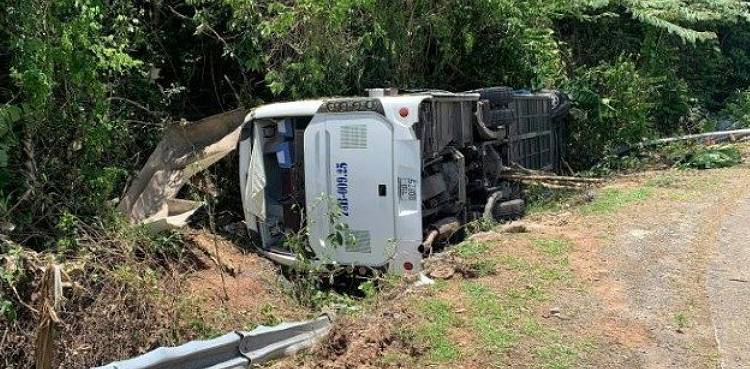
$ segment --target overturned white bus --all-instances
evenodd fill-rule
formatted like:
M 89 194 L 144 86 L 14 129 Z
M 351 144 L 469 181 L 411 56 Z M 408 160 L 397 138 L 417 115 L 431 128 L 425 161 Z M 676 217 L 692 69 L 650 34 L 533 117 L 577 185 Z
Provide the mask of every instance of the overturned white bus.
M 338 98 L 270 104 L 256 108 L 247 115 L 240 139 L 240 181 L 244 213 L 249 230 L 259 235 L 265 255 L 276 261 L 286 264 L 294 263 L 297 257 L 285 242 L 287 236 L 305 229 L 314 262 L 363 268 L 378 268 L 396 273 L 416 272 L 420 269 L 422 257 L 436 245 L 447 240 L 466 223 L 481 218 L 497 220 L 518 217 L 524 209 L 519 187 L 501 177 L 512 164 L 531 169 L 557 170 L 560 162 L 565 118 L 570 107 L 563 93 L 548 91 L 534 94 L 503 87 L 495 87 L 463 93 L 425 90 L 400 92 L 390 89 L 370 89 L 368 97 Z M 330 241 L 337 222 L 343 223 L 350 236 L 338 243 Z

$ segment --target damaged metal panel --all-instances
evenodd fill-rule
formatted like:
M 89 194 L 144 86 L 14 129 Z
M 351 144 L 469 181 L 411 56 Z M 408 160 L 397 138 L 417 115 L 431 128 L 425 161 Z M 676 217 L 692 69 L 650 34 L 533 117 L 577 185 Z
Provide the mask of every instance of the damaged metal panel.
M 422 103 L 420 110 L 420 122 L 417 127 L 417 134 L 421 141 L 424 157 L 434 157 L 439 155 L 446 146 L 453 144 L 460 148 L 472 143 L 472 124 L 474 113 L 474 106 L 477 102 L 478 95 L 472 94 L 466 94 L 449 97 L 436 96 Z
M 551 102 L 548 96 L 518 95 L 513 98 L 511 105 L 516 114 L 516 118 L 508 128 L 508 158 L 510 162 L 518 164 L 529 169 L 553 170 L 557 159 L 553 128 L 550 117 Z
M 238 109 L 209 117 L 196 122 L 177 124 L 167 127 L 163 138 L 149 158 L 145 165 L 130 185 L 126 194 L 117 207 L 134 223 L 152 224 L 157 229 L 184 225 L 186 220 L 201 204 L 184 200 L 176 200 L 175 196 L 191 176 L 207 168 L 234 150 L 239 139 L 240 129 L 246 113 L 245 109 Z
M 193 341 L 177 347 L 167 348 L 161 347 L 145 354 L 131 359 L 115 362 L 93 369 L 234 369 L 245 368 L 271 360 L 292 354 L 300 350 L 311 347 L 315 342 L 328 334 L 332 325 L 332 319 L 327 314 L 316 319 L 302 322 L 284 323 L 271 327 L 261 326 L 251 331 L 235 331 L 214 339 L 208 340 Z

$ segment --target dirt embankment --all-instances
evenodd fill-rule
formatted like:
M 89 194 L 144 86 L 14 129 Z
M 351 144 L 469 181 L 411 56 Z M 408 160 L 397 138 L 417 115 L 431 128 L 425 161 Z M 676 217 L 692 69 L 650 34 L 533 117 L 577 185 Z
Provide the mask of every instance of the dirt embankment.
M 706 283 L 706 274 L 723 233 L 721 225 L 736 214 L 731 213 L 745 196 L 750 184 L 750 168 L 743 166 L 730 169 L 703 171 L 665 171 L 623 177 L 598 190 L 589 204 L 578 205 L 558 212 L 533 215 L 525 221 L 539 225 L 522 234 L 486 233 L 475 237 L 472 244 L 459 246 L 455 252 L 489 265 L 488 272 L 468 279 L 455 272 L 435 286 L 411 289 L 397 299 L 385 299 L 375 305 L 375 309 L 356 318 L 347 317 L 328 340 L 310 354 L 282 363 L 278 367 L 418 367 L 428 366 L 454 368 L 501 366 L 511 367 L 590 368 L 713 368 L 720 363 Z
M 66 287 L 57 315 L 60 321 L 51 346 L 54 358 L 52 368 L 79 368 L 95 366 L 132 357 L 161 346 L 174 346 L 193 339 L 205 338 L 239 329 L 250 329 L 259 324 L 275 324 L 281 321 L 301 320 L 312 316 L 314 312 L 298 304 L 283 290 L 276 265 L 224 238 L 201 231 L 191 231 L 182 237 L 187 244 L 178 251 L 172 250 L 170 240 L 163 240 L 162 249 L 150 251 L 163 257 L 146 257 L 139 251 L 128 250 L 123 243 L 102 244 L 89 255 L 75 260 L 67 260 L 63 265 L 74 287 Z M 38 315 L 31 310 L 39 300 L 39 292 L 28 298 L 29 305 L 16 322 L 8 324 L 0 319 L 0 366 L 8 368 L 26 368 L 34 366 L 34 338 L 37 331 Z M 34 280 L 27 290 L 37 291 L 39 287 Z
M 722 360 L 716 344 L 715 318 L 736 315 L 727 297 L 710 299 L 705 288 L 711 277 L 720 275 L 714 256 L 726 249 L 747 256 L 736 244 L 747 236 L 737 212 L 750 182 L 750 167 L 706 171 L 666 171 L 623 177 L 557 211 L 532 215 L 524 221 L 531 225 L 520 233 L 486 232 L 455 248 L 436 268 L 437 284 L 423 287 L 399 285 L 354 306 L 355 312 L 341 315 L 330 337 L 309 353 L 272 364 L 272 367 L 385 368 L 423 367 L 476 368 L 499 366 L 526 368 L 609 367 L 613 368 L 714 367 Z M 59 367 L 86 367 L 130 357 L 154 348 L 265 323 L 303 319 L 315 313 L 295 303 L 278 282 L 278 269 L 270 262 L 237 246 L 232 241 L 203 232 L 184 235 L 190 245 L 188 260 L 153 268 L 131 263 L 116 264 L 96 290 L 76 290 L 63 305 L 61 333 L 56 347 Z M 15 334 L 3 335 L 2 345 L 15 347 L 15 362 L 5 363 L 9 368 L 30 366 L 32 327 L 24 327 Z M 719 339 L 737 339 L 737 326 L 717 329 Z M 716 291 L 727 291 L 721 285 L 708 284 Z

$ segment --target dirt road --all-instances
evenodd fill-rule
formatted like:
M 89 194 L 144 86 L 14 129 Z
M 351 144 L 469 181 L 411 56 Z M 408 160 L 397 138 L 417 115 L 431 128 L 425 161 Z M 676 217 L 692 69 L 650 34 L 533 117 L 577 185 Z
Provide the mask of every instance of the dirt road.
M 607 217 L 590 217 L 579 224 L 590 230 L 583 243 L 598 245 L 592 250 L 598 274 L 591 281 L 591 293 L 578 296 L 578 302 L 585 302 L 581 315 L 594 318 L 594 324 L 604 328 L 597 333 L 601 343 L 581 365 L 596 367 L 691 368 L 750 368 L 750 311 L 747 307 L 750 297 L 747 281 L 750 258 L 750 181 L 747 168 L 736 168 L 729 170 L 687 174 L 662 174 L 637 183 L 636 188 L 647 188 L 650 194 L 646 200 L 613 212 Z
M 723 220 L 719 235 L 719 242 L 707 274 L 707 288 L 711 309 L 711 313 L 720 355 L 721 368 L 745 368 L 750 366 L 750 195 L 746 194 Z

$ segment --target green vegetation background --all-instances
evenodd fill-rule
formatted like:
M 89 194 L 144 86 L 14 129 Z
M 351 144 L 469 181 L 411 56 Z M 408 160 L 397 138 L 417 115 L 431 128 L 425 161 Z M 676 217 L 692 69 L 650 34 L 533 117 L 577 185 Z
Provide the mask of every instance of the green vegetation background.
M 240 106 L 247 107 L 275 100 L 336 95 L 355 95 L 372 86 L 429 87 L 457 91 L 502 84 L 528 89 L 561 88 L 570 94 L 576 105 L 571 124 L 569 162 L 578 169 L 585 169 L 616 147 L 661 135 L 750 125 L 750 16 L 747 2 L 728 0 L 613 1 L 599 0 L 438 0 L 316 0 L 282 1 L 246 0 L 129 1 L 71 0 L 4 0 L 0 29 L 0 217 L 16 238 L 37 249 L 69 245 L 59 240 L 69 234 L 72 219 L 93 219 L 108 209 L 107 201 L 119 197 L 127 177 L 145 161 L 166 124 L 183 119 L 192 120 Z
M 576 169 L 587 169 L 623 145 L 663 135 L 750 126 L 750 6 L 746 1 L 726 0 L 271 0 L 0 0 L 0 187 L 0 310 L 0 324 L 24 321 L 19 331 L 31 326 L 31 313 L 18 307 L 29 298 L 36 277 L 25 273 L 23 250 L 50 251 L 55 258 L 63 259 L 89 252 L 113 265 L 128 257 L 140 258 L 154 251 L 167 256 L 181 252 L 179 236 L 146 236 L 122 226 L 111 210 L 129 178 L 145 161 L 168 123 L 184 120 L 193 120 L 238 107 L 248 108 L 270 101 L 334 95 L 357 95 L 370 86 L 426 87 L 458 91 L 500 84 L 529 89 L 558 88 L 570 94 L 575 106 L 570 124 L 568 161 Z M 89 277 L 91 298 L 107 283 Z M 87 265 L 85 276 L 99 276 L 109 272 Z M 95 253 L 88 249 L 94 243 L 119 252 Z M 19 352 L 8 357 L 28 357 Z

